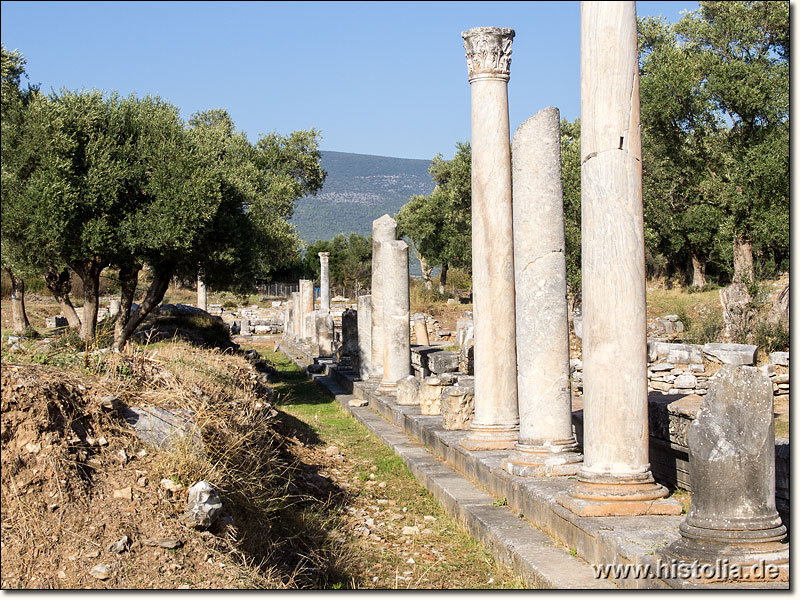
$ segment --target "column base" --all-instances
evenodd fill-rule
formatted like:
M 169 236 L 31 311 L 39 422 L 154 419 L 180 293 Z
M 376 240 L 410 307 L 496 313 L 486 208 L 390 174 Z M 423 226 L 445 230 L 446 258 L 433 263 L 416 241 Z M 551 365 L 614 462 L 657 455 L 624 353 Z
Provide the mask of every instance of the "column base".
M 576 475 L 582 466 L 583 456 L 578 450 L 578 443 L 573 439 L 550 442 L 540 445 L 529 445 L 521 443 L 517 443 L 514 450 L 504 462 L 502 468 L 512 475 L 527 477 L 571 476 Z
M 397 390 L 397 382 L 389 382 L 381 381 L 375 391 L 377 394 L 384 395 L 388 395 L 395 394 Z
M 789 544 L 781 542 L 766 542 L 758 544 L 726 544 L 683 538 L 656 552 L 656 557 L 662 564 L 670 568 L 669 576 L 664 578 L 670 584 L 676 586 L 689 584 L 700 585 L 726 583 L 785 583 L 789 581 Z
M 669 490 L 654 481 L 650 472 L 620 476 L 590 473 L 581 470 L 578 474 L 578 481 L 571 489 L 556 496 L 556 502 L 580 517 L 663 515 L 681 515 L 682 507 L 678 500 L 667 498 Z
M 509 450 L 514 448 L 519 438 L 519 430 L 518 426 L 513 427 L 503 426 L 493 426 L 475 425 L 473 424 L 468 435 L 458 443 L 463 448 L 470 451 L 497 450 Z

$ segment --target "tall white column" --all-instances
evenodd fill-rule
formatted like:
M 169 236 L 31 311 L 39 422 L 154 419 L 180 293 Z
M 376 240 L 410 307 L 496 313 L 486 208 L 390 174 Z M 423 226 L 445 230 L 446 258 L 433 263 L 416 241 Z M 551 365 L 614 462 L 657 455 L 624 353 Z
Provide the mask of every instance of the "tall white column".
M 402 241 L 382 242 L 381 256 L 382 264 L 383 307 L 383 346 L 383 373 L 378 392 L 391 392 L 395 390 L 398 381 L 411 374 L 410 351 L 409 287 L 408 264 L 408 245 Z
M 360 295 L 357 301 L 358 342 L 359 358 L 359 377 L 362 381 L 367 380 L 372 372 L 372 347 L 371 343 L 372 327 L 372 299 L 370 295 Z
M 512 145 L 512 163 L 517 345 L 517 375 L 520 422 L 520 440 L 503 467 L 512 474 L 525 476 L 574 475 L 582 458 L 572 431 L 569 367 L 569 340 L 564 221 L 561 176 L 560 128 L 558 108 L 548 107 L 526 121 L 516 130 Z
M 602 516 L 648 514 L 681 514 L 677 501 L 658 500 L 667 496 L 667 489 L 655 483 L 649 467 L 645 278 L 636 12 L 634 1 L 608 2 L 589 1 L 581 4 L 581 160 L 583 357 L 584 401 L 584 463 L 570 492 L 557 500 L 565 507 L 582 516 Z
M 469 435 L 460 443 L 469 450 L 511 449 L 518 439 L 519 421 L 517 402 L 513 244 L 511 190 L 511 168 L 507 86 L 509 79 L 510 56 L 514 31 L 508 28 L 478 27 L 462 33 L 465 45 L 471 91 L 472 199 L 472 252 L 475 334 L 475 414 Z
M 303 323 L 302 315 L 301 296 L 299 291 L 291 293 L 293 304 L 293 322 L 292 335 L 295 340 L 300 340 L 302 337 L 302 321 Z
M 382 243 L 396 240 L 396 222 L 388 215 L 384 215 L 373 222 L 372 231 L 372 268 L 371 291 L 372 312 L 371 351 L 372 360 L 370 365 L 372 369 L 371 376 L 380 382 L 383 374 L 383 364 L 382 359 L 384 350 L 383 327 L 383 309 L 384 291 L 382 265 L 383 261 L 382 252 Z
M 207 290 L 206 286 L 203 280 L 203 274 L 202 269 L 198 269 L 197 286 L 197 307 L 205 311 L 208 311 Z
M 329 264 L 329 252 L 321 252 L 318 254 L 320 261 L 320 311 L 327 314 L 330 310 L 330 287 Z

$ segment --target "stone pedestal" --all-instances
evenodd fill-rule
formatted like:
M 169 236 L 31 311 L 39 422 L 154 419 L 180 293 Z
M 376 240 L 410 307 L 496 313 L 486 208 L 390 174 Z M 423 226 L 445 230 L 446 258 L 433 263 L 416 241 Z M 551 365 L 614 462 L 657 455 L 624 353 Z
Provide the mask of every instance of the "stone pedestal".
M 517 345 L 517 389 L 520 418 L 520 441 L 502 466 L 511 474 L 525 476 L 575 475 L 583 459 L 571 428 L 571 388 L 569 374 L 569 337 L 563 205 L 561 178 L 560 125 L 558 108 L 548 107 L 523 123 L 515 133 L 512 146 L 512 162 Z
M 469 450 L 511 449 L 517 441 L 519 433 L 519 418 L 517 406 L 513 247 L 511 189 L 511 167 L 507 91 L 513 30 L 508 28 L 478 27 L 462 33 L 465 45 L 471 91 L 472 201 L 472 269 L 474 294 L 475 376 L 475 413 L 470 432 L 460 443 Z
M 381 243 L 383 306 L 383 373 L 378 392 L 382 393 L 393 392 L 398 381 L 411 373 L 410 354 L 409 293 L 408 260 L 408 245 L 402 241 L 387 241 Z
M 358 335 L 358 353 L 359 357 L 358 364 L 359 378 L 362 380 L 367 380 L 373 371 L 372 364 L 372 347 L 371 343 L 372 333 L 372 300 L 371 295 L 358 296 L 357 305 Z
M 420 387 L 420 382 L 414 375 L 410 375 L 397 382 L 397 389 L 396 400 L 398 405 L 418 405 L 420 404 L 418 396 Z
M 440 408 L 442 416 L 442 425 L 445 430 L 469 430 L 474 414 L 474 386 L 462 386 L 459 382 L 459 385 L 449 387 L 445 389 L 441 396 L 441 404 Z
M 418 399 L 420 407 L 421 414 L 428 415 L 437 415 L 441 414 L 441 403 L 442 393 L 447 387 L 452 385 L 455 381 L 455 377 L 451 375 L 446 374 L 444 375 L 433 375 L 422 380 L 419 387 Z
M 208 311 L 207 290 L 205 283 L 202 278 L 202 274 L 198 272 L 197 285 L 197 307 L 205 311 Z
M 110 301 L 109 306 L 109 317 L 114 320 L 120 314 L 121 310 L 121 304 L 119 299 L 114 298 Z M 207 311 L 207 305 L 204 307 L 197 306 L 202 309 Z
M 371 283 L 372 319 L 370 376 L 376 381 L 381 381 L 383 373 L 384 339 L 384 313 L 383 304 L 384 300 L 383 265 L 384 260 L 382 250 L 382 244 L 396 240 L 397 224 L 389 215 L 385 215 L 373 221 L 372 232 L 372 276 Z
M 429 345 L 430 343 L 425 317 L 423 314 L 417 313 L 414 316 L 414 323 L 416 342 L 419 345 Z
M 334 322 L 331 313 L 330 312 L 314 311 L 316 322 L 316 342 L 319 347 L 319 357 L 331 357 L 334 353 L 334 342 L 333 338 L 334 328 Z
M 351 365 L 356 366 L 356 362 L 353 359 L 359 354 L 358 311 L 353 309 L 345 309 L 342 315 L 341 342 L 341 355 L 351 357 Z
M 581 153 L 584 424 L 584 464 L 577 476 L 578 482 L 556 501 L 580 516 L 681 514 L 680 503 L 666 499 L 667 489 L 655 483 L 650 472 L 648 452 L 647 377 L 645 275 L 639 110 L 637 30 L 635 3 L 584 1 L 581 5 Z
M 782 524 L 775 503 L 775 449 L 772 389 L 770 381 L 753 367 L 725 365 L 711 381 L 708 393 L 688 435 L 692 505 L 680 527 L 681 539 L 661 551 L 662 560 L 676 560 L 686 564 L 697 561 L 702 565 L 716 565 L 718 561 L 725 561 L 728 567 L 727 574 L 699 568 L 691 580 L 696 583 L 709 583 L 729 580 L 752 581 L 788 581 L 789 546 L 784 541 L 786 530 Z M 766 568 L 761 578 L 751 567 L 760 564 L 776 574 L 770 578 Z M 740 577 L 732 574 L 734 564 L 741 572 Z

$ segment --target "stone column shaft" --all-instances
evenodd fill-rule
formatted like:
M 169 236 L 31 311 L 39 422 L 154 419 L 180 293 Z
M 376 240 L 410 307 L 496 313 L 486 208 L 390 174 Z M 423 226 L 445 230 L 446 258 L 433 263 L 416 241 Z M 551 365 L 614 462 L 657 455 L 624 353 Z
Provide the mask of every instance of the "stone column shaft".
M 313 336 L 312 329 L 309 325 L 309 315 L 314 311 L 314 289 L 312 280 L 299 280 L 300 288 L 301 322 L 301 339 L 305 341 Z
M 329 252 L 319 252 L 320 264 L 320 311 L 327 314 L 330 310 L 330 288 L 329 265 Z
M 293 321 L 292 334 L 294 339 L 297 340 L 302 337 L 302 308 L 301 306 L 300 291 L 291 293 L 293 305 Z
M 370 295 L 360 295 L 358 299 L 357 311 L 358 331 L 359 373 L 360 380 L 367 380 L 372 372 L 372 346 L 371 342 L 372 326 L 372 299 Z
M 575 475 L 581 459 L 572 429 L 569 366 L 569 339 L 563 202 L 561 176 L 560 126 L 558 109 L 549 106 L 523 123 L 514 135 L 512 150 L 513 168 L 514 266 L 515 270 L 518 390 L 520 421 L 520 441 L 504 466 L 511 474 L 532 476 L 551 475 Z
M 205 311 L 208 311 L 207 289 L 202 277 L 203 277 L 202 270 L 198 271 L 197 286 L 197 307 Z
M 603 516 L 643 514 L 681 514 L 677 501 L 657 501 L 667 496 L 667 490 L 653 481 L 648 462 L 648 412 L 645 281 L 639 109 L 637 32 L 635 2 L 583 1 L 581 7 L 581 136 L 582 272 L 584 415 L 584 464 L 569 495 L 558 500 L 571 511 L 584 516 Z
M 513 247 L 511 191 L 511 168 L 507 87 L 513 30 L 506 28 L 480 27 L 461 33 L 465 41 L 471 90 L 472 198 L 472 253 L 475 332 L 475 412 L 470 434 L 461 442 L 464 447 L 471 450 L 512 448 L 518 438 L 519 420 L 517 401 Z
M 392 391 L 396 389 L 397 382 L 411 374 L 410 355 L 409 288 L 408 265 L 408 245 L 402 241 L 382 242 L 382 268 L 384 337 L 383 374 L 378 391 Z
M 373 222 L 372 233 L 372 268 L 371 291 L 372 311 L 371 354 L 372 358 L 370 366 L 372 370 L 371 374 L 377 381 L 381 381 L 383 371 L 384 333 L 383 308 L 384 291 L 382 264 L 383 260 L 382 253 L 382 243 L 396 240 L 396 222 L 388 215 L 384 215 Z
M 414 315 L 414 324 L 417 344 L 422 345 L 429 345 L 430 343 L 425 317 L 423 314 L 418 313 Z

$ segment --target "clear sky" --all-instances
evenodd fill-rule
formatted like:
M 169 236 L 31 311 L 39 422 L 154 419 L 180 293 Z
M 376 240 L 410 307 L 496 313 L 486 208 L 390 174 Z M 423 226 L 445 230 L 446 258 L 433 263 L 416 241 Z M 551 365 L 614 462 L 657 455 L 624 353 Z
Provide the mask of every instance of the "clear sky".
M 33 2 L 3 1 L 1 25 L 3 45 L 25 54 L 30 82 L 40 84 L 43 90 L 88 89 L 158 95 L 179 107 L 185 119 L 198 110 L 227 108 L 237 126 L 254 142 L 261 133 L 317 128 L 322 132 L 321 149 L 429 160 L 438 153 L 452 158 L 456 142 L 470 139 L 470 97 L 461 31 L 481 25 L 515 28 L 509 89 L 511 131 L 543 107 L 556 106 L 569 121 L 580 115 L 579 80 L 580 2 Z M 663 15 L 670 23 L 679 20 L 681 11 L 697 9 L 698 3 L 683 1 L 637 1 L 638 16 Z

